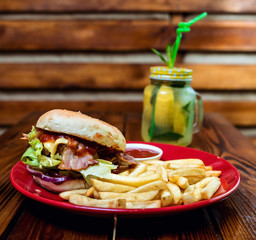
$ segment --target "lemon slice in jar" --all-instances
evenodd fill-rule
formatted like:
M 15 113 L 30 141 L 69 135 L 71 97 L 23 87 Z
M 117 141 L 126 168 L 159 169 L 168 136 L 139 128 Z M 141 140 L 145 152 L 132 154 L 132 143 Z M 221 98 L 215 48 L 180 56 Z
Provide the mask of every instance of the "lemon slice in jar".
M 162 85 L 159 89 L 158 93 L 157 94 L 155 106 L 155 125 L 158 126 L 161 131 L 167 131 L 171 129 L 173 124 L 174 110 L 174 97 L 173 90 L 168 86 Z
M 178 102 L 175 106 L 174 119 L 173 128 L 173 132 L 178 133 L 176 134 L 184 135 L 186 130 L 187 120 L 186 114 L 183 110 L 181 105 Z

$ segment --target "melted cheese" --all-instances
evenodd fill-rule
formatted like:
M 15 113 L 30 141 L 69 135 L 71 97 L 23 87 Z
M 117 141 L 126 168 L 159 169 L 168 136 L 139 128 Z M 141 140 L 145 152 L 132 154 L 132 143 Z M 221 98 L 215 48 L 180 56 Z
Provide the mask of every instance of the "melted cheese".
M 54 147 L 55 143 L 53 142 L 44 142 L 43 144 L 46 149 L 51 153 Z
M 63 138 L 59 138 L 54 142 L 46 142 L 45 141 L 44 146 L 50 153 L 51 158 L 53 158 L 57 150 L 58 145 L 61 144 L 66 144 L 68 143 L 68 139 Z

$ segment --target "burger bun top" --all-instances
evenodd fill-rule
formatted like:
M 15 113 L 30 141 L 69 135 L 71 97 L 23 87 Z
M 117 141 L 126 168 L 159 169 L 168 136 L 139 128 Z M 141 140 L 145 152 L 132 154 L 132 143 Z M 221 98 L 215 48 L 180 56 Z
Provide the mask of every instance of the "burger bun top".
M 125 152 L 126 141 L 122 133 L 115 127 L 107 123 L 100 120 L 81 113 L 67 110 L 58 109 L 54 109 L 43 114 L 38 120 L 36 124 L 36 127 L 41 129 L 58 133 L 62 133 L 74 136 L 97 143 L 104 146 Z

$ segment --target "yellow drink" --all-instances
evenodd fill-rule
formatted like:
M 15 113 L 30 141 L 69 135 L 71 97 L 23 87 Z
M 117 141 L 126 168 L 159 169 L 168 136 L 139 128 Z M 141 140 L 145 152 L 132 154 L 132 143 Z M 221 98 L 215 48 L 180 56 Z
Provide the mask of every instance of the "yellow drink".
M 194 130 L 194 124 L 195 104 L 197 100 L 197 94 L 190 86 L 191 78 L 182 79 L 161 80 L 158 73 L 157 79 L 151 78 L 151 84 L 146 87 L 144 91 L 143 113 L 142 120 L 142 136 L 145 141 L 159 142 L 179 145 L 186 146 L 190 144 Z M 199 119 L 202 120 L 202 108 L 200 104 L 199 110 L 196 114 L 200 115 Z M 165 79 L 166 75 L 164 75 Z

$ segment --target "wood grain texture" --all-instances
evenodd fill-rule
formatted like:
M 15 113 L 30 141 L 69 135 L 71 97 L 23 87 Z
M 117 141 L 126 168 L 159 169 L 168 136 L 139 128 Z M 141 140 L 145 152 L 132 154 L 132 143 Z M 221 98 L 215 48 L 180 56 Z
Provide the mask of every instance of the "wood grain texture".
M 0 66 L 0 89 L 8 90 L 39 89 L 101 89 L 107 89 L 142 90 L 146 85 L 150 83 L 149 77 L 150 71 L 150 67 L 154 64 L 130 64 L 106 63 L 102 64 L 98 63 L 66 63 L 58 64 L 50 63 L 26 64 L 2 63 Z M 256 85 L 255 77 L 256 75 L 256 69 L 255 65 L 199 64 L 177 64 L 178 67 L 185 67 L 193 70 L 193 76 L 192 87 L 197 90 L 256 90 Z
M 86 239 L 84 240 L 95 239 L 101 239 L 106 240 L 111 239 L 113 226 L 113 220 L 109 219 L 92 217 L 88 217 L 59 210 L 55 208 L 44 205 L 28 199 L 26 199 L 25 204 L 25 209 L 19 220 L 15 226 L 10 234 L 8 239 L 12 240 L 21 239 L 25 240 L 36 239 L 47 239 L 56 240 L 60 239 L 67 240 Z
M 193 70 L 193 74 L 192 87 L 197 90 L 256 90 L 256 84 L 254 80 L 256 73 L 256 69 L 254 65 L 241 65 L 219 64 L 177 64 L 177 66 L 185 67 Z
M 142 102 L 134 101 L 136 102 L 116 101 L 118 102 L 110 101 L 44 101 L 40 100 L 36 101 L 0 101 L 0 125 L 10 125 L 15 124 L 29 113 L 35 111 L 46 111 L 57 108 L 63 108 L 72 110 L 85 112 L 88 111 L 101 111 L 108 108 L 113 112 L 120 113 L 125 109 L 135 112 L 142 113 Z M 213 112 L 221 114 L 232 123 L 238 126 L 256 126 L 256 103 L 252 101 L 204 101 L 204 112 Z
M 149 83 L 149 65 L 131 64 L 74 64 L 54 64 L 51 63 L 47 64 L 0 64 L 0 73 L 1 79 L 0 84 L 0 88 L 5 89 L 73 89 L 142 89 L 145 85 Z
M 229 239 L 233 237 L 239 239 L 254 239 L 256 235 L 255 226 L 250 218 L 255 218 L 255 213 L 254 211 L 255 203 L 251 202 L 249 196 L 244 196 L 239 189 L 235 193 L 224 201 L 205 208 L 172 216 L 142 219 L 144 224 L 141 224 L 141 219 L 118 219 L 118 228 L 117 235 L 118 239 L 134 239 L 132 238 L 141 239 L 187 239 Z M 127 231 L 127 226 L 131 226 L 130 231 Z M 244 226 L 251 226 L 249 227 L 242 227 Z
M 222 115 L 232 123 L 238 126 L 246 126 L 250 125 L 255 126 L 256 124 L 256 102 L 252 101 L 204 101 L 204 108 L 205 112 L 212 112 L 219 113 Z
M 142 220 L 140 219 L 118 219 L 117 239 L 123 240 L 130 239 L 195 239 L 202 239 L 217 240 L 221 235 L 215 232 L 215 230 L 210 218 L 209 218 L 205 209 L 200 209 L 189 212 L 165 217 L 147 218 Z M 130 226 L 130 230 L 127 232 L 127 226 Z
M 177 26 L 172 24 L 167 20 L 106 20 L 102 21 L 98 20 L 80 20 L 38 21 L 33 20 L 29 21 L 12 21 L 0 20 L 0 49 L 11 51 L 18 50 L 31 51 L 46 50 L 53 51 L 65 50 L 76 51 L 80 50 L 99 51 L 133 51 L 144 50 L 148 51 L 153 48 L 160 50 L 164 50 L 166 46 L 167 42 L 174 42 L 176 35 L 175 30 Z M 194 25 L 193 30 L 188 34 L 184 34 L 180 46 L 180 50 L 193 51 L 256 51 L 256 22 L 251 20 L 245 21 L 218 21 L 204 20 Z
M 14 165 L 20 158 L 22 153 L 26 147 L 27 143 L 20 140 L 21 134 L 23 131 L 26 132 L 32 127 L 28 125 L 34 124 L 34 119 L 28 118 L 26 120 L 21 122 L 19 125 L 9 129 L 7 132 L 0 136 L 0 193 L 1 191 L 0 198 L 0 237 L 3 236 L 3 240 L 8 233 L 11 230 L 9 225 L 13 225 L 11 223 L 15 218 L 16 214 L 20 214 L 17 212 L 22 209 L 21 205 L 23 198 L 21 194 L 17 192 L 11 184 L 9 178 L 10 170 Z M 20 144 L 14 144 L 18 142 Z
M 224 202 L 219 203 L 211 208 L 207 208 L 209 216 L 214 221 L 215 227 L 220 233 L 223 237 L 223 239 L 230 239 L 230 236 L 234 236 L 234 238 L 243 239 L 254 239 L 256 236 L 256 232 L 255 225 L 252 219 L 255 219 L 256 215 L 255 214 L 255 198 L 251 202 L 251 198 L 254 198 L 252 194 L 248 192 L 245 195 L 243 192 L 244 187 L 240 185 L 240 188 Z
M 206 21 L 201 21 L 194 25 L 192 31 L 188 34 L 184 34 L 181 46 L 181 49 L 186 50 L 197 50 L 220 51 L 254 51 L 256 46 L 254 39 L 253 40 L 256 26 L 256 21 L 210 21 Z
M 0 118 L 0 124 L 8 124 L 12 123 L 12 124 L 16 123 L 23 118 L 30 112 L 39 111 L 46 111 L 57 108 L 63 109 L 63 108 L 71 110 L 85 112 L 89 111 L 100 112 L 106 109 L 111 109 L 112 112 L 121 113 L 123 112 L 123 109 L 127 109 L 127 111 L 132 111 L 141 112 L 142 108 L 142 104 L 137 102 L 125 102 L 119 101 L 121 102 L 109 101 L 5 101 L 0 103 L 0 114 L 2 114 Z
M 71 21 L 65 20 L 67 21 L 0 21 L 0 50 L 71 50 L 110 51 L 145 50 L 149 50 L 152 48 L 157 48 L 157 49 L 165 47 L 167 41 L 174 33 L 174 27 L 169 26 L 169 22 L 166 20 L 159 20 L 155 21 L 151 20 L 146 21 L 126 20 L 120 20 L 116 21 L 112 20 L 106 20 L 102 21 L 98 20 L 87 20 Z
M 141 134 L 141 124 L 142 116 L 141 112 L 137 112 L 133 111 L 132 113 L 130 112 L 129 112 L 125 115 L 124 122 L 125 123 L 124 134 L 127 140 L 134 141 L 143 141 Z
M 158 0 L 153 1 L 145 0 L 128 0 L 124 1 L 116 0 L 103 1 L 97 0 L 90 0 L 86 1 L 80 0 L 61 0 L 49 1 L 46 3 L 42 0 L 25 0 L 21 1 L 17 0 L 1 0 L 0 5 L 0 11 L 31 12 L 57 12 L 61 11 L 70 12 L 88 12 L 92 11 L 105 12 L 109 12 L 140 11 L 173 12 L 198 12 L 205 11 L 209 12 L 246 13 L 256 13 L 255 1 L 251 0 L 244 1 L 238 0 L 218 0 L 214 1 L 208 0 L 203 1 L 195 0 L 185 0 L 181 1 L 177 0 L 170 0 L 166 1 Z

